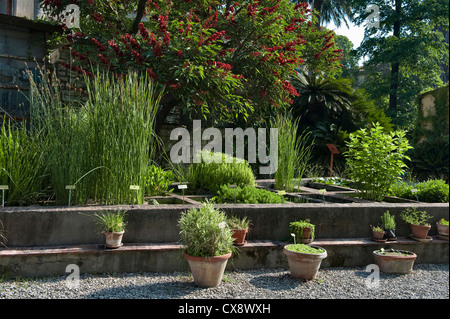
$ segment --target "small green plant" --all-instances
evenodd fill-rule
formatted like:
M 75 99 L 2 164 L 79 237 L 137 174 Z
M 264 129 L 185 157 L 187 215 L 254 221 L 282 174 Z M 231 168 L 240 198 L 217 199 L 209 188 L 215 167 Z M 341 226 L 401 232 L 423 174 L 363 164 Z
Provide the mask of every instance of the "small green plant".
M 417 207 L 411 207 L 413 208 L 408 208 L 403 211 L 400 216 L 401 216 L 402 220 L 409 224 L 420 225 L 425 226 L 429 226 L 429 220 L 433 217 L 430 215 L 425 211 L 421 211 L 417 210 Z
M 311 228 L 311 234 L 310 238 L 313 239 L 315 238 L 315 225 L 310 223 L 309 219 L 306 220 L 303 220 L 291 222 L 289 226 L 289 230 L 291 234 L 296 234 L 294 235 L 298 238 L 303 238 L 303 230 L 306 228 Z
M 95 213 L 92 217 L 97 221 L 97 225 L 100 233 L 107 232 L 121 232 L 125 230 L 126 223 L 125 220 L 126 215 L 126 211 L 121 209 L 116 210 L 118 211 L 106 211 L 99 213 Z
M 442 220 L 439 220 L 439 224 L 442 225 L 449 226 L 449 221 L 444 219 L 440 219 Z
M 371 228 L 373 229 L 372 230 L 375 232 L 383 232 L 384 231 L 383 228 L 382 228 L 379 226 L 375 226 Z
M 396 227 L 395 216 L 390 214 L 389 211 L 386 211 L 381 217 L 382 227 L 383 229 L 388 230 L 392 230 L 396 229 Z
M 350 134 L 349 140 L 346 144 L 348 148 L 344 153 L 346 160 L 348 176 L 357 184 L 361 197 L 372 200 L 382 201 L 389 192 L 390 186 L 396 182 L 402 174 L 406 165 L 403 160 L 409 160 L 409 157 L 404 153 L 411 148 L 406 137 L 406 133 L 401 130 L 394 132 L 385 133 L 383 127 L 376 122 L 371 129 L 362 129 Z
M 257 188 L 253 186 L 236 187 L 235 189 L 231 189 L 226 185 L 222 185 L 214 198 L 217 203 L 232 202 L 236 199 L 236 203 L 273 203 L 271 204 L 280 203 L 284 203 L 284 200 L 282 196 L 272 192 L 262 189 Z
M 168 192 L 170 193 L 174 189 L 168 190 L 174 178 L 174 173 L 170 170 L 165 170 L 155 165 L 150 165 L 147 169 L 145 180 L 145 191 L 146 195 L 151 196 L 158 196 L 166 194 Z
M 244 229 L 248 229 L 250 224 L 250 221 L 246 216 L 242 218 L 240 218 L 237 216 L 232 216 L 228 218 L 227 222 L 230 228 L 233 230 L 239 229 L 240 230 Z
M 199 257 L 210 257 L 228 254 L 229 252 L 234 251 L 232 231 L 227 224 L 227 219 L 224 212 L 214 207 L 214 202 L 207 201 L 199 208 L 196 207 L 182 213 L 181 217 L 177 223 L 180 229 L 181 241 L 184 246 L 184 250 L 187 255 Z
M 311 254 L 320 254 L 324 253 L 324 250 L 319 248 L 315 248 L 304 244 L 291 244 L 286 246 L 285 245 L 285 249 L 295 252 Z
M 291 193 L 296 187 L 294 178 L 297 177 L 297 189 L 299 188 L 301 179 L 305 173 L 308 163 L 310 159 L 313 146 L 313 142 L 310 142 L 310 132 L 297 133 L 300 119 L 293 120 L 288 116 L 278 115 L 276 119 L 271 122 L 271 127 L 278 129 L 278 163 L 277 170 L 274 177 L 275 179 L 275 189 L 283 189 Z

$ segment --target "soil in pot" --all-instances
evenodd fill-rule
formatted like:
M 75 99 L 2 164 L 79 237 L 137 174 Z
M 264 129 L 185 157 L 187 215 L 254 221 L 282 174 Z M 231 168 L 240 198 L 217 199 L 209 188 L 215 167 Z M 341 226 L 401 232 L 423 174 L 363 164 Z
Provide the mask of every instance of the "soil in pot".
M 225 255 L 210 257 L 196 257 L 188 255 L 184 252 L 183 254 L 186 260 L 188 261 L 190 269 L 194 278 L 194 281 L 197 286 L 207 288 L 212 287 L 216 287 L 220 285 L 228 260 L 232 254 L 231 252 Z
M 290 272 L 293 277 L 307 280 L 311 280 L 316 277 L 320 267 L 322 260 L 327 257 L 327 253 L 325 249 L 317 246 L 310 246 L 302 244 L 296 244 L 292 245 L 288 245 L 284 247 L 283 252 L 287 256 Z
M 391 249 L 387 250 L 382 249 L 373 251 L 373 255 L 375 262 L 383 273 L 389 273 L 406 274 L 412 272 L 414 262 L 418 256 L 415 253 L 408 251 Z

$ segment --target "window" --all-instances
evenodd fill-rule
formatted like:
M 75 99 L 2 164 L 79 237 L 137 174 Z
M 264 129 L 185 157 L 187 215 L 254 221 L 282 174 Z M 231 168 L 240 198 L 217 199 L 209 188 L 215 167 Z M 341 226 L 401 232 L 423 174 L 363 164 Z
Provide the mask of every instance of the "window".
M 12 15 L 13 11 L 13 0 L 0 0 L 0 13 L 3 14 Z

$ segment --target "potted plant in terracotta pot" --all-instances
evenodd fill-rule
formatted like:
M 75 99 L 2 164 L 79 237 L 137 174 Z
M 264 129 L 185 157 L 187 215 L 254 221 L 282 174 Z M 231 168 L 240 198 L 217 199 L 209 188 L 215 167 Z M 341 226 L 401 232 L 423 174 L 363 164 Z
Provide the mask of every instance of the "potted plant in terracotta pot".
M 317 276 L 322 260 L 327 257 L 327 251 L 321 247 L 315 246 L 311 246 L 304 244 L 292 244 L 284 246 L 283 253 L 287 256 L 289 267 L 290 272 L 293 277 L 299 278 L 307 280 L 312 280 Z
M 216 287 L 220 284 L 228 260 L 235 249 L 233 245 L 234 241 L 231 228 L 227 224 L 227 219 L 224 212 L 214 207 L 214 203 L 207 201 L 202 206 L 193 208 L 187 211 L 182 213 L 181 217 L 178 222 L 180 229 L 181 240 L 183 244 L 183 255 L 188 262 L 195 284 L 201 287 Z
M 125 219 L 126 215 L 126 211 L 121 209 L 116 210 L 118 211 L 107 211 L 99 213 L 94 213 L 93 218 L 97 220 L 97 224 L 99 231 L 105 235 L 105 248 L 117 248 L 122 246 L 122 240 L 125 229 L 126 224 Z
M 449 221 L 448 221 L 444 219 L 440 219 L 436 224 L 437 229 L 438 233 L 438 237 L 442 239 L 449 240 Z
M 395 216 L 390 214 L 387 210 L 381 217 L 381 228 L 383 228 L 385 232 L 384 239 L 388 240 L 389 241 L 394 241 L 397 239 L 395 234 L 396 228 Z
M 415 207 L 405 209 L 401 214 L 401 218 L 407 223 L 410 224 L 411 229 L 412 233 L 411 237 L 416 240 L 422 241 L 423 240 L 431 240 L 431 237 L 428 236 L 428 233 L 431 228 L 429 221 L 432 217 L 425 211 L 418 211 L 416 207 Z
M 372 234 L 373 234 L 372 240 L 377 241 L 384 241 L 387 239 L 384 239 L 385 231 L 379 226 L 374 226 L 370 225 L 372 230 Z
M 232 216 L 228 218 L 228 225 L 232 230 L 233 231 L 234 245 L 239 246 L 241 246 L 248 242 L 245 239 L 249 229 L 250 220 L 246 217 L 240 218 L 236 216 Z
M 314 240 L 315 234 L 315 225 L 311 223 L 309 219 L 305 219 L 307 220 L 303 220 L 295 221 L 290 223 L 289 228 L 291 234 L 295 234 L 295 237 L 299 243 L 310 243 Z
M 415 253 L 408 251 L 392 249 L 393 248 L 386 250 L 382 248 L 378 250 L 373 251 L 374 260 L 382 272 L 389 273 L 406 274 L 412 272 L 414 262 L 418 256 Z

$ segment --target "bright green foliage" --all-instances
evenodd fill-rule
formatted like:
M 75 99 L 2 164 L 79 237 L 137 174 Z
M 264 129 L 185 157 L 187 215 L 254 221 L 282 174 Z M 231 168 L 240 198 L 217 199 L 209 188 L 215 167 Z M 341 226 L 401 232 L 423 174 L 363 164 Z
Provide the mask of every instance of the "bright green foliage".
M 364 198 L 373 200 L 382 201 L 389 191 L 390 186 L 398 180 L 404 171 L 405 164 L 404 160 L 409 158 L 405 153 L 410 147 L 408 141 L 405 136 L 405 132 L 400 130 L 395 132 L 385 133 L 383 128 L 377 122 L 371 129 L 362 129 L 350 134 L 350 141 L 346 143 L 348 148 L 344 154 L 346 158 L 347 168 L 349 177 L 357 184 L 357 188 L 361 191 L 360 195 Z
M 126 223 L 125 219 L 127 212 L 124 210 L 120 209 L 116 211 L 108 211 L 100 213 L 95 213 L 92 217 L 97 221 L 97 225 L 100 232 L 121 232 L 125 230 Z
M 54 75 L 50 76 L 41 69 L 39 85 L 30 77 L 32 90 L 31 109 L 33 116 L 33 126 L 43 131 L 48 139 L 48 144 L 46 150 L 46 161 L 51 185 L 56 195 L 57 203 L 66 204 L 68 200 L 68 192 L 65 188 L 66 185 L 76 185 L 72 197 L 74 204 L 85 204 L 88 199 L 105 204 L 132 203 L 134 193 L 130 191 L 130 185 L 138 185 L 140 189 L 137 194 L 138 203 L 143 203 L 146 174 L 148 163 L 152 156 L 151 151 L 155 142 L 153 127 L 160 97 L 156 87 L 148 78 L 138 76 L 135 72 L 121 78 L 115 78 L 108 75 L 98 73 L 92 79 L 85 78 L 88 99 L 82 107 L 70 107 L 63 104 L 59 95 L 61 85 Z
M 145 178 L 145 194 L 149 196 L 157 196 L 164 195 L 167 191 L 174 178 L 174 173 L 170 170 L 165 170 L 155 165 L 150 165 L 147 169 L 147 174 Z
M 289 192 L 293 191 L 295 187 L 294 182 L 294 177 L 296 177 L 299 182 L 304 174 L 307 166 L 310 159 L 313 145 L 309 138 L 310 132 L 297 132 L 300 118 L 294 120 L 289 116 L 278 115 L 276 119 L 272 121 L 271 126 L 278 129 L 278 163 L 277 170 L 275 174 L 275 189 L 283 189 Z
M 303 244 L 291 244 L 291 245 L 284 246 L 287 250 L 295 252 L 311 254 L 321 254 L 325 252 L 323 249 L 320 249 L 316 248 Z
M 304 228 L 311 228 L 311 234 L 310 238 L 314 240 L 315 234 L 315 225 L 310 223 L 309 220 L 299 220 L 301 221 L 297 221 L 291 222 L 289 226 L 289 230 L 291 234 L 295 234 L 297 238 L 303 238 L 303 232 Z
M 234 230 L 237 229 L 237 230 L 248 229 L 250 224 L 250 220 L 245 216 L 242 218 L 237 217 L 239 216 L 232 216 L 228 218 L 227 222 L 230 228 Z
M 222 185 L 231 185 L 244 186 L 249 185 L 253 186 L 255 183 L 255 178 L 250 166 L 247 161 L 238 158 L 232 157 L 228 154 L 216 152 L 203 151 L 196 156 L 201 156 L 201 161 L 199 158 L 199 163 L 191 163 L 187 177 L 190 189 L 201 189 L 210 191 L 216 193 Z M 209 155 L 211 160 L 205 161 L 205 156 Z
M 283 197 L 273 192 L 251 186 L 238 187 L 234 189 L 230 189 L 227 185 L 222 185 L 217 193 L 215 200 L 220 203 L 227 202 L 234 202 L 235 197 L 237 203 L 249 203 L 247 204 L 268 203 L 275 204 L 280 203 L 284 203 Z
M 396 227 L 395 216 L 390 214 L 389 211 L 386 211 L 381 217 L 382 227 L 383 229 L 388 230 L 394 230 Z
M 433 217 L 430 215 L 425 211 L 418 211 L 416 207 L 411 207 L 413 208 L 408 208 L 403 211 L 400 216 L 401 216 L 402 220 L 409 224 L 420 225 L 429 225 L 429 220 Z
M 449 185 L 442 180 L 429 180 L 424 182 L 420 182 L 414 185 L 408 185 L 407 183 L 401 182 L 395 184 L 391 186 L 390 191 L 391 195 L 408 199 L 417 199 L 423 202 L 449 202 Z M 417 193 L 414 193 L 410 190 L 417 189 Z
M 45 142 L 44 140 L 40 141 L 38 136 L 32 136 L 28 134 L 25 122 L 16 126 L 9 120 L 3 119 L 3 123 L 0 129 L 0 185 L 6 185 L 10 188 L 5 193 L 5 204 L 28 204 L 37 198 L 41 193 L 43 186 L 45 171 L 43 150 Z
M 227 218 L 224 212 L 215 208 L 213 202 L 207 202 L 198 208 L 194 208 L 182 213 L 181 217 L 177 223 L 180 229 L 181 241 L 183 243 L 185 253 L 191 256 L 202 257 L 210 257 L 223 255 L 233 251 L 233 244 L 234 240 L 232 236 L 232 231 L 227 224 Z

